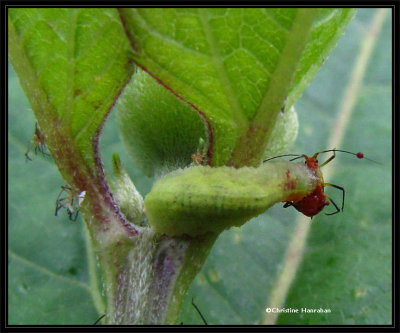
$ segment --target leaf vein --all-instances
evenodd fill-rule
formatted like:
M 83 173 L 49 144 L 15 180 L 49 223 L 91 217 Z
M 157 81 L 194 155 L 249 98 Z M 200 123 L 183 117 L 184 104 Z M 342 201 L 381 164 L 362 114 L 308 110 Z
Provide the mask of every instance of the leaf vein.
M 50 277 L 54 278 L 70 283 L 86 290 L 90 292 L 90 289 L 88 285 L 84 283 L 58 274 L 53 272 L 48 269 L 30 261 L 27 259 L 17 254 L 13 251 L 12 250 L 8 250 L 8 254 L 14 259 L 15 259 L 37 271 L 41 273 Z
M 205 16 L 204 10 L 198 8 L 198 13 L 206 39 L 209 44 L 211 52 L 211 59 L 220 81 L 223 87 L 223 91 L 230 106 L 231 112 L 238 127 L 246 128 L 248 124 L 248 121 L 244 114 L 243 110 L 242 110 L 226 71 L 223 61 L 221 61 L 221 56 L 218 51 L 218 46 L 212 31 Z
M 268 8 L 265 8 L 264 11 L 265 15 L 271 22 L 275 23 L 278 28 L 288 33 L 290 30 L 282 25 L 279 21 L 277 21 L 275 17 L 268 11 Z
M 182 43 L 181 43 L 167 35 L 163 34 L 149 24 L 145 17 L 144 18 L 140 11 L 135 12 L 139 15 L 137 16 L 142 22 L 142 23 L 145 27 L 148 33 L 150 33 L 162 40 L 167 41 L 173 45 L 174 45 L 190 53 L 194 54 L 199 55 L 205 58 L 209 58 L 211 56 L 210 55 L 193 49 L 189 47 Z

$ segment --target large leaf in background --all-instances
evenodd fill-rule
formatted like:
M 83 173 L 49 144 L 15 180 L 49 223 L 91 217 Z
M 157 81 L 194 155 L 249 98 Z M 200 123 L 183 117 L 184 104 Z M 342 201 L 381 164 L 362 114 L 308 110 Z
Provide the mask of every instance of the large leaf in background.
M 92 296 L 90 283 L 85 236 L 81 219 L 76 223 L 71 223 L 64 211 L 60 211 L 58 218 L 54 216 L 55 201 L 64 182 L 51 159 L 31 153 L 32 162 L 27 162 L 24 155 L 27 145 L 33 134 L 35 119 L 14 72 L 11 67 L 9 73 L 9 123 L 8 142 L 9 154 L 8 158 L 9 184 L 8 191 L 9 199 L 8 212 L 9 216 L 8 255 L 9 270 L 8 274 L 9 290 L 8 308 L 9 312 L 9 324 L 91 324 L 97 319 L 100 308 L 96 310 Z
M 258 164 L 266 143 L 275 123 L 276 117 L 286 101 L 289 108 L 299 96 L 325 59 L 347 25 L 354 12 L 352 9 L 323 9 L 315 11 L 310 9 L 198 9 L 122 9 L 121 13 L 134 51 L 134 57 L 138 64 L 162 82 L 203 114 L 212 130 L 212 150 L 209 155 L 213 165 L 233 164 L 238 166 Z M 296 74 L 292 81 L 294 70 Z
M 295 282 L 286 305 L 294 307 L 293 300 L 298 296 L 311 299 L 318 297 L 330 298 L 329 293 L 335 291 L 334 296 L 348 302 L 342 316 L 337 306 L 329 305 L 336 313 L 329 319 L 332 324 L 351 323 L 378 323 L 377 318 L 389 318 L 390 310 L 388 301 L 390 274 L 391 229 L 388 222 L 391 216 L 390 184 L 391 136 L 390 97 L 391 90 L 389 49 L 391 21 L 388 15 L 368 68 L 355 112 L 346 132 L 346 137 L 340 148 L 364 152 L 370 157 L 385 163 L 384 167 L 353 159 L 349 156 L 342 156 L 331 162 L 336 170 L 343 170 L 330 181 L 343 186 L 347 189 L 345 213 L 322 220 L 320 215 L 311 222 L 320 232 L 311 235 L 309 253 L 315 256 L 306 256 L 305 263 L 299 274 L 299 283 Z M 34 120 L 15 78 L 9 77 L 15 85 L 9 91 L 16 96 L 10 100 L 9 125 L 9 213 L 9 228 L 10 250 L 18 256 L 10 255 L 9 287 L 9 324 L 33 323 L 38 324 L 92 324 L 98 314 L 86 287 L 70 282 L 71 277 L 89 285 L 85 256 L 83 237 L 79 236 L 81 221 L 71 224 L 64 215 L 53 219 L 55 199 L 62 181 L 54 166 L 37 158 L 31 163 L 26 163 L 24 155 L 27 140 L 33 135 Z M 241 228 L 235 228 L 222 234 L 215 245 L 201 272 L 194 282 L 186 299 L 180 320 L 187 324 L 203 324 L 190 302 L 192 297 L 210 324 L 258 324 L 262 317 L 276 278 L 282 267 L 284 254 L 293 232 L 297 212 L 277 206 Z M 300 119 L 300 134 L 294 152 L 310 154 L 325 148 L 331 135 L 348 82 L 367 29 L 376 11 L 372 9 L 360 10 L 334 51 L 296 106 Z M 151 184 L 130 162 L 118 137 L 114 115 L 112 114 L 103 131 L 101 150 L 106 169 L 111 170 L 111 152 L 118 151 L 137 188 L 144 194 L 149 191 Z M 329 263 L 320 260 L 322 267 L 310 266 L 320 248 L 328 255 L 327 248 L 339 255 L 342 250 L 344 255 Z M 336 289 L 337 281 L 335 274 L 342 276 L 349 268 L 348 264 L 359 264 L 352 281 L 346 274 L 347 289 Z M 379 305 L 379 312 L 374 312 L 367 307 L 360 311 L 367 302 Z M 291 323 L 304 323 L 306 318 L 292 315 Z M 57 285 L 51 278 L 67 277 L 66 283 Z M 335 244 L 341 237 L 345 242 L 337 250 Z M 42 292 L 44 282 L 52 292 Z M 60 257 L 65 258 L 65 263 L 53 261 Z M 44 230 L 50 236 L 45 239 L 41 238 Z M 70 297 L 64 299 L 60 292 L 64 291 Z M 322 321 L 321 316 L 314 314 L 312 318 Z M 336 200 L 338 194 L 330 192 Z M 16 213 L 22 210 L 22 217 Z M 286 319 L 283 315 L 279 323 Z
M 368 66 L 365 72 L 364 82 L 359 91 L 356 104 L 342 146 L 356 151 L 360 150 L 384 164 L 380 166 L 366 161 L 362 163 L 355 163 L 345 156 L 341 156 L 343 167 L 338 166 L 330 182 L 346 186 L 346 202 L 345 213 L 332 221 L 328 216 L 320 216 L 317 223 L 312 225 L 304 259 L 286 301 L 286 307 L 299 308 L 330 308 L 332 313 L 317 315 L 312 313 L 303 315 L 283 314 L 278 318 L 278 324 L 342 324 L 387 325 L 392 324 L 392 224 L 391 213 L 392 209 L 391 192 L 392 188 L 391 165 L 392 160 L 391 125 L 392 86 L 390 65 L 392 61 L 391 30 L 390 10 L 386 10 L 387 18 L 379 35 Z M 363 37 L 360 49 L 365 48 L 369 36 L 375 33 L 370 27 L 372 19 L 381 20 L 385 11 L 381 9 L 375 17 L 371 17 L 375 11 L 367 10 L 359 12 L 359 21 L 369 29 Z M 330 136 L 340 135 L 333 127 L 330 132 Z M 344 42 L 355 42 L 347 37 Z M 341 70 L 342 66 L 337 63 L 336 69 Z M 330 76 L 335 77 L 332 70 Z
M 391 17 L 388 13 L 369 62 L 361 90 L 357 96 L 357 102 L 340 147 L 353 151 L 362 151 L 368 156 L 383 163 L 382 166 L 345 155 L 339 156 L 330 163 L 336 172 L 329 182 L 344 186 L 346 190 L 345 212 L 332 216 L 319 215 L 312 220 L 312 227 L 303 262 L 288 295 L 285 308 L 331 308 L 332 314 L 283 314 L 277 319 L 277 324 L 391 324 L 391 318 L 391 139 Z M 182 322 L 202 324 L 201 319 L 190 304 L 192 296 L 210 324 L 259 324 L 264 315 L 277 279 L 284 266 L 284 255 L 295 230 L 295 218 L 300 215 L 294 210 L 282 209 L 282 205 L 277 205 L 263 215 L 239 229 L 235 228 L 222 234 L 216 243 L 202 270 L 192 285 L 181 314 Z M 369 29 L 377 11 L 373 9 L 359 9 L 338 45 L 297 104 L 300 126 L 298 140 L 292 152 L 310 154 L 327 148 L 329 138 L 337 136 L 335 124 L 340 117 L 341 103 L 349 88 L 350 75 L 357 64 L 361 47 L 371 33 Z M 340 193 L 332 189 L 326 189 L 340 203 Z

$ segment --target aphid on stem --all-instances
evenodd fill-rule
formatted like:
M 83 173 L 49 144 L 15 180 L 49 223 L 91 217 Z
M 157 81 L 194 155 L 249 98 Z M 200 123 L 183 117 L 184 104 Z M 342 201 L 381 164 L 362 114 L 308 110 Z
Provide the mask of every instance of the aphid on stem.
M 73 194 L 73 190 L 69 185 L 61 186 L 61 190 L 62 189 L 57 198 L 56 203 L 55 216 L 57 216 L 58 212 L 61 208 L 66 208 L 70 221 L 76 221 L 79 213 L 79 207 L 85 196 L 86 191 L 82 191 L 77 195 Z M 65 192 L 67 195 L 62 198 L 62 194 Z
M 34 146 L 34 151 L 36 156 L 38 152 L 43 153 L 41 154 L 49 156 L 51 155 L 44 150 L 46 150 L 45 137 L 41 131 L 40 130 L 38 123 L 36 121 L 35 125 L 35 129 L 33 139 L 29 141 L 27 150 L 25 154 L 26 160 L 28 160 L 32 161 L 32 160 L 29 155 L 30 149 L 31 151 L 32 146 Z
M 360 159 L 364 158 L 373 162 L 378 163 L 365 157 L 362 152 L 354 153 L 348 151 L 335 149 L 331 149 L 315 153 L 314 155 L 310 157 L 304 154 L 300 155 L 298 154 L 287 154 L 273 157 L 266 160 L 264 162 L 277 158 L 289 156 L 296 156 L 291 161 L 301 158 L 305 158 L 305 163 L 310 170 L 314 173 L 318 180 L 317 185 L 311 193 L 304 197 L 298 200 L 286 202 L 283 207 L 286 208 L 292 206 L 298 211 L 311 218 L 321 212 L 324 208 L 332 203 L 336 209 L 333 213 L 324 213 L 327 215 L 333 215 L 338 213 L 344 209 L 345 195 L 345 190 L 343 187 L 333 184 L 325 183 L 320 168 L 321 168 L 333 160 L 336 156 L 336 152 L 341 152 L 353 155 Z M 324 193 L 325 186 L 328 186 L 336 188 L 342 191 L 342 204 L 340 209 L 332 198 Z M 319 154 L 327 153 L 333 151 L 333 155 L 320 165 L 319 164 L 317 158 Z

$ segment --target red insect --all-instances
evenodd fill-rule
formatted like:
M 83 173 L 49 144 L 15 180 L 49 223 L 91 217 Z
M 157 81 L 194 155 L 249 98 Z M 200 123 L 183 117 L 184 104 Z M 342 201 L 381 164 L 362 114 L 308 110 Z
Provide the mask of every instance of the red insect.
M 336 157 L 335 152 L 342 152 L 354 155 L 360 159 L 364 158 L 363 152 L 355 153 L 342 150 L 332 149 L 315 153 L 311 158 L 306 155 L 289 154 L 277 156 L 266 160 L 265 162 L 279 157 L 290 156 L 296 156 L 295 158 L 290 160 L 291 161 L 301 158 L 305 158 L 305 163 L 309 169 L 313 171 L 318 180 L 317 185 L 313 192 L 298 200 L 286 202 L 283 207 L 285 208 L 292 206 L 298 211 L 311 218 L 323 210 L 325 206 L 329 206 L 330 202 L 336 207 L 336 211 L 329 213 L 324 213 L 327 215 L 333 215 L 344 210 L 345 192 L 343 187 L 329 183 L 325 183 L 320 169 L 331 161 Z M 334 187 L 342 191 L 342 205 L 340 210 L 338 206 L 329 196 L 324 193 L 324 186 L 329 186 Z M 320 165 L 319 164 L 317 158 L 320 153 L 333 152 L 333 155 Z

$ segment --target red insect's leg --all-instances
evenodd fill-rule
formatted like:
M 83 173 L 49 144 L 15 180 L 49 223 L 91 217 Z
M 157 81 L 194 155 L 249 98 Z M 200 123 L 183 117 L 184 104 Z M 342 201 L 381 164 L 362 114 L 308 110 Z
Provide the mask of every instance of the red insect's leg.
M 341 211 L 345 210 L 344 209 L 345 195 L 345 189 L 343 187 L 336 185 L 328 183 L 324 183 L 324 186 L 330 186 L 338 189 L 342 191 L 342 204 Z
M 336 157 L 335 151 L 333 151 L 333 155 L 329 158 L 323 163 L 319 166 L 320 168 L 327 164 L 331 161 Z
M 283 208 L 287 208 L 291 206 L 293 207 L 298 211 L 300 211 L 298 207 L 299 206 L 294 203 L 289 201 L 290 202 L 286 202 L 283 206 Z
M 291 206 L 294 206 L 296 209 L 296 206 L 291 202 L 286 202 L 283 207 L 283 208 L 287 208 Z
M 333 199 L 328 196 L 327 197 L 331 203 L 335 206 L 336 210 L 335 212 L 331 213 L 325 213 L 325 215 L 332 215 L 336 214 L 340 212 L 340 210 L 336 203 L 335 203 Z

